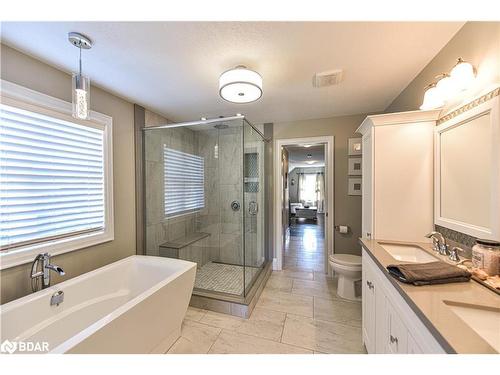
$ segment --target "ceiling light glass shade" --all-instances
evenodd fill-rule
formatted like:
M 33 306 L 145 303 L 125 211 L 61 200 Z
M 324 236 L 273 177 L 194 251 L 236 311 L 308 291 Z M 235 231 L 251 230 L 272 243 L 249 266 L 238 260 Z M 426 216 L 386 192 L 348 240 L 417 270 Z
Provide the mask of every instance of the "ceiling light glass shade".
M 457 90 L 462 91 L 468 88 L 474 79 L 475 77 L 475 70 L 473 66 L 469 63 L 460 58 L 459 58 L 456 65 L 451 71 L 450 76 L 456 84 Z
M 317 162 L 315 161 L 311 161 L 313 160 L 309 161 L 306 161 L 307 164 L 313 164 Z
M 436 85 L 436 89 L 438 90 L 440 98 L 444 101 L 451 98 L 457 94 L 459 90 L 458 89 L 455 80 L 451 78 L 451 76 L 447 74 L 442 74 L 438 76 L 439 80 Z
M 222 98 L 230 102 L 237 103 L 249 103 L 258 100 L 262 95 L 262 77 L 256 72 L 248 69 L 242 66 L 240 66 L 222 73 L 219 79 L 219 93 Z
M 436 86 L 436 83 L 431 83 L 433 84 L 428 85 L 425 90 L 423 103 L 420 107 L 421 110 L 429 110 L 438 108 L 443 106 L 444 104 L 443 98 L 441 96 L 439 91 Z
M 78 73 L 73 73 L 72 78 L 72 114 L 74 118 L 85 120 L 89 117 L 90 109 L 90 82 L 89 78 Z

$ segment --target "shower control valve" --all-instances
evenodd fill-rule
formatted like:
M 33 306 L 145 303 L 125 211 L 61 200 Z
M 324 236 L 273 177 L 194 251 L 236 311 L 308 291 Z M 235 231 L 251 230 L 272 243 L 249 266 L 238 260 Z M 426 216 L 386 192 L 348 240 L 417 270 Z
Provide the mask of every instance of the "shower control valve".
M 233 211 L 239 211 L 240 207 L 240 203 L 239 202 L 235 200 L 236 201 L 231 202 L 231 207 Z

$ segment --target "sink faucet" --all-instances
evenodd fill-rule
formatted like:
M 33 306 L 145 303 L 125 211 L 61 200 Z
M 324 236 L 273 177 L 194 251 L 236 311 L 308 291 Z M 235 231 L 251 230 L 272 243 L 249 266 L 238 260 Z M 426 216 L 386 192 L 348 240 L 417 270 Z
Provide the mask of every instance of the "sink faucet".
M 51 256 L 47 253 L 38 254 L 33 263 L 30 277 L 33 279 L 42 278 L 42 290 L 50 286 L 50 271 L 56 272 L 63 277 L 65 274 L 64 270 L 60 267 L 56 265 L 51 264 L 50 261 Z M 41 271 L 35 272 L 38 262 L 41 262 Z
M 433 231 L 424 236 L 427 238 L 431 238 L 433 241 L 433 250 L 439 252 L 439 254 L 444 255 L 449 255 L 448 246 L 444 237 L 441 233 L 434 231 Z

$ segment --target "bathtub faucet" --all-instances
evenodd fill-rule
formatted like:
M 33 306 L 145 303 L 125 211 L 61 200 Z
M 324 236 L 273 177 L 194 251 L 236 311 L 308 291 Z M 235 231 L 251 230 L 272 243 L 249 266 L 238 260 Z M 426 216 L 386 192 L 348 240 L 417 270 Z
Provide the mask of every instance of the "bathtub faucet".
M 50 286 L 50 271 L 56 272 L 63 277 L 65 274 L 64 270 L 60 267 L 56 265 L 51 264 L 50 261 L 51 256 L 47 253 L 38 254 L 33 263 L 31 273 L 31 279 L 35 279 L 40 278 L 42 279 L 42 290 Z M 41 271 L 37 272 L 38 264 L 41 264 Z

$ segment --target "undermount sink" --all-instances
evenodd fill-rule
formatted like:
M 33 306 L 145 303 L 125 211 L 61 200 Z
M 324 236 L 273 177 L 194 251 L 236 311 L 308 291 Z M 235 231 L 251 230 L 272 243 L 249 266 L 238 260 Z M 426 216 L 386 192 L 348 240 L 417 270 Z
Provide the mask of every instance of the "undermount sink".
M 452 301 L 445 300 L 444 303 L 467 325 L 472 329 L 497 351 L 500 352 L 500 308 L 468 304 Z
M 439 260 L 421 248 L 417 246 L 413 245 L 399 244 L 393 243 L 379 242 L 380 245 L 395 259 L 399 261 L 419 263 L 423 263 L 436 261 Z

